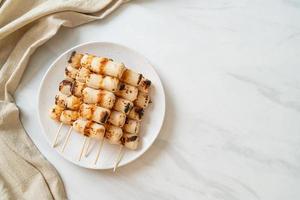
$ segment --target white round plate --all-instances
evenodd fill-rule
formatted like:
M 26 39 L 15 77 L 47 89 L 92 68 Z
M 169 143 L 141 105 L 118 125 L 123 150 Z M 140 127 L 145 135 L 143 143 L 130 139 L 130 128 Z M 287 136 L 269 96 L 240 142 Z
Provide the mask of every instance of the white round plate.
M 150 95 L 153 103 L 146 109 L 144 117 L 142 121 L 140 133 L 141 137 L 139 148 L 135 151 L 125 150 L 125 153 L 119 165 L 120 167 L 133 161 L 142 155 L 152 144 L 158 135 L 164 120 L 165 108 L 165 96 L 162 84 L 156 72 L 148 60 L 136 52 L 128 48 L 118 44 L 103 42 L 92 42 L 76 46 L 70 49 L 57 58 L 50 67 L 43 78 L 40 86 L 38 98 L 38 110 L 39 120 L 50 145 L 51 145 L 60 123 L 58 123 L 49 118 L 49 111 L 54 104 L 54 98 L 58 91 L 58 85 L 64 78 L 64 71 L 71 52 L 74 51 L 93 54 L 99 56 L 112 58 L 113 60 L 124 63 L 129 68 L 141 73 L 146 77 L 152 81 L 151 90 Z M 92 149 L 86 158 L 83 155 L 81 161 L 78 161 L 79 154 L 84 140 L 83 136 L 74 131 L 71 136 L 68 145 L 62 154 L 60 150 L 68 129 L 68 126 L 63 126 L 55 150 L 66 159 L 82 167 L 94 169 L 108 169 L 113 168 L 119 149 L 118 145 L 111 145 L 105 141 L 97 164 L 95 166 L 94 162 L 99 142 L 93 141 Z

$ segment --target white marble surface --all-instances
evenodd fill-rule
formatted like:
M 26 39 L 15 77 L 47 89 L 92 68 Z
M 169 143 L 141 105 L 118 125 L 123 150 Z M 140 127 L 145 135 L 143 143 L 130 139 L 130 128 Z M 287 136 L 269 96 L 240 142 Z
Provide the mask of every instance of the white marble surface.
M 125 5 L 115 13 L 103 21 L 94 22 L 75 29 L 63 29 L 33 55 L 29 67 L 16 95 L 17 102 L 22 112 L 22 119 L 25 129 L 43 154 L 57 169 L 63 178 L 70 200 L 101 199 L 214 199 L 237 200 L 260 199 L 267 200 L 300 200 L 300 37 L 300 0 L 220 0 L 216 1 L 204 0 L 138 0 Z M 38 86 L 42 76 L 53 60 L 68 48 L 81 43 L 94 40 L 116 42 L 135 49 L 150 59 L 157 69 L 166 89 L 167 105 L 166 119 L 159 137 L 152 147 L 140 159 L 122 168 L 115 174 L 110 171 L 95 171 L 80 168 L 64 160 L 48 145 L 37 121 L 36 101 Z

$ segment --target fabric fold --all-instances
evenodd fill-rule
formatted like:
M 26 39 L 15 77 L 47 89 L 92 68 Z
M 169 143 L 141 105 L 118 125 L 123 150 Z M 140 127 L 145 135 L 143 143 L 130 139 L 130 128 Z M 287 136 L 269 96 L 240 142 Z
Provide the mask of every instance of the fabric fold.
M 0 2 L 0 98 L 0 199 L 66 199 L 66 195 L 62 181 L 54 167 L 43 157 L 26 133 L 19 119 L 19 111 L 15 103 L 13 97 L 31 56 L 37 49 L 55 35 L 61 26 L 70 27 L 74 27 L 95 20 L 104 18 L 126 1 L 120 0 L 71 0 L 67 1 L 59 0 L 52 1 L 38 0 L 28 0 L 25 5 L 23 0 L 7 0 Z

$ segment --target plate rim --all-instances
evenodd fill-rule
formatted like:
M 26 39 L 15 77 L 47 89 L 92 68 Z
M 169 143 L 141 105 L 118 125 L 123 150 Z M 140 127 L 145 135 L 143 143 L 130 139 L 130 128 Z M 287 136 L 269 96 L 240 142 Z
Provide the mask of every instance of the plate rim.
M 41 79 L 38 90 L 37 101 L 37 105 L 38 119 L 39 123 L 43 130 L 43 134 L 47 141 L 50 146 L 51 146 L 51 142 L 45 131 L 45 129 L 42 122 L 40 113 L 41 105 L 41 90 L 44 84 L 45 80 L 47 76 L 50 71 L 54 66 L 63 56 L 67 54 L 73 50 L 83 46 L 94 44 L 103 45 L 103 44 L 117 46 L 128 50 L 140 57 L 144 59 L 152 68 L 155 74 L 158 78 L 162 91 L 162 97 L 163 101 L 162 106 L 163 108 L 161 112 L 162 112 L 162 118 L 158 132 L 152 141 L 150 142 L 148 147 L 140 150 L 140 154 L 135 158 L 119 164 L 118 168 L 119 168 L 133 162 L 145 154 L 145 153 L 153 144 L 158 137 L 162 129 L 165 120 L 166 104 L 166 99 L 164 87 L 162 82 L 155 68 L 151 63 L 148 58 L 143 55 L 135 50 L 119 43 L 102 41 L 91 41 L 87 42 L 81 43 L 70 48 L 69 48 L 62 53 L 51 63 Z M 77 166 L 79 166 L 87 169 L 100 170 L 108 170 L 113 168 L 113 166 L 109 167 L 101 167 L 96 165 L 94 166 L 90 165 L 88 166 L 80 164 L 80 162 L 75 162 L 71 159 L 66 156 L 62 153 L 61 154 L 57 148 L 54 148 L 50 147 L 53 149 L 62 157 L 69 162 Z

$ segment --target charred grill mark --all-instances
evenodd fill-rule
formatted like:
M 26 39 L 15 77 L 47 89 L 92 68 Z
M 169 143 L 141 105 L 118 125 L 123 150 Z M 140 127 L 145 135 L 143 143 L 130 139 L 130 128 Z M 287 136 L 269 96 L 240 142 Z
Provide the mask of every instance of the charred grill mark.
M 91 105 L 89 115 L 89 120 L 91 120 L 93 118 L 94 112 L 96 108 L 96 106 L 92 104 L 91 103 L 90 107 Z
M 149 98 L 149 96 L 147 94 L 145 97 L 145 101 L 147 102 Z
M 83 89 L 85 88 L 85 84 L 84 83 L 82 87 L 81 88 L 80 84 L 77 83 L 79 82 L 75 81 L 72 88 L 71 93 L 77 97 L 81 97 L 82 99 L 83 95 L 82 92 L 83 94 Z M 79 94 L 75 95 L 76 94 L 76 90 L 77 90 L 80 89 Z
M 135 112 L 139 115 L 138 116 L 140 120 L 143 116 L 144 114 L 144 109 L 142 108 L 135 108 Z
M 74 97 L 76 100 L 76 102 L 74 107 L 75 111 L 76 109 L 77 111 L 82 103 L 81 99 L 74 96 Z
M 104 74 L 105 68 L 106 65 L 109 60 L 110 59 L 104 58 L 102 59 L 104 60 L 101 60 L 99 68 L 99 72 L 100 74 Z
M 91 107 L 91 113 L 93 114 L 96 108 L 96 106 L 92 104 Z
M 105 137 L 108 139 L 112 137 L 112 134 L 109 128 L 105 133 Z
M 137 140 L 138 136 L 130 136 L 132 137 L 127 137 L 126 140 L 126 142 L 131 142 Z
M 66 86 L 70 85 L 71 89 L 73 84 L 71 81 L 67 80 L 63 80 L 59 85 L 59 91 L 62 91 L 60 90 L 64 87 L 62 86 Z
M 83 105 L 81 105 L 79 109 L 79 115 L 82 116 L 83 116 Z
M 103 59 L 100 63 L 102 65 L 106 65 L 106 63 L 111 59 L 104 58 Z
M 146 88 L 150 86 L 151 85 L 151 81 L 147 79 L 147 80 L 144 81 Z
M 73 51 L 70 56 L 69 61 L 68 59 L 68 63 L 72 63 L 72 58 L 76 53 L 76 51 Z
M 55 97 L 55 104 L 58 105 L 59 103 L 59 98 L 57 94 Z
M 137 84 L 138 86 L 141 81 L 143 77 L 142 74 L 139 74 L 139 76 Z
M 74 95 L 77 87 L 77 83 L 75 81 L 72 85 L 70 91 L 71 89 L 71 94 Z
M 125 143 L 125 137 L 122 137 L 120 140 L 121 144 L 124 145 Z
M 107 112 L 105 112 L 105 114 L 101 120 L 101 123 L 104 123 L 102 124 L 106 123 L 107 120 L 109 116 L 109 113 Z
M 125 106 L 124 112 L 127 113 L 131 110 L 132 107 L 130 103 L 126 103 L 128 104 Z
M 90 133 L 91 126 L 93 122 L 90 121 L 89 120 L 84 128 L 83 133 L 84 131 L 84 136 L 85 136 L 89 137 Z
M 65 69 L 65 75 L 69 77 L 71 77 L 71 73 L 66 67 Z
M 124 83 L 120 83 L 119 88 L 119 90 L 124 90 L 125 88 L 125 84 Z
M 104 95 L 105 95 L 101 90 L 97 95 L 97 104 L 102 105 L 103 105 Z
M 64 86 L 63 84 L 59 84 L 59 91 L 61 91 Z
M 137 133 L 138 125 L 136 124 L 134 132 Z

